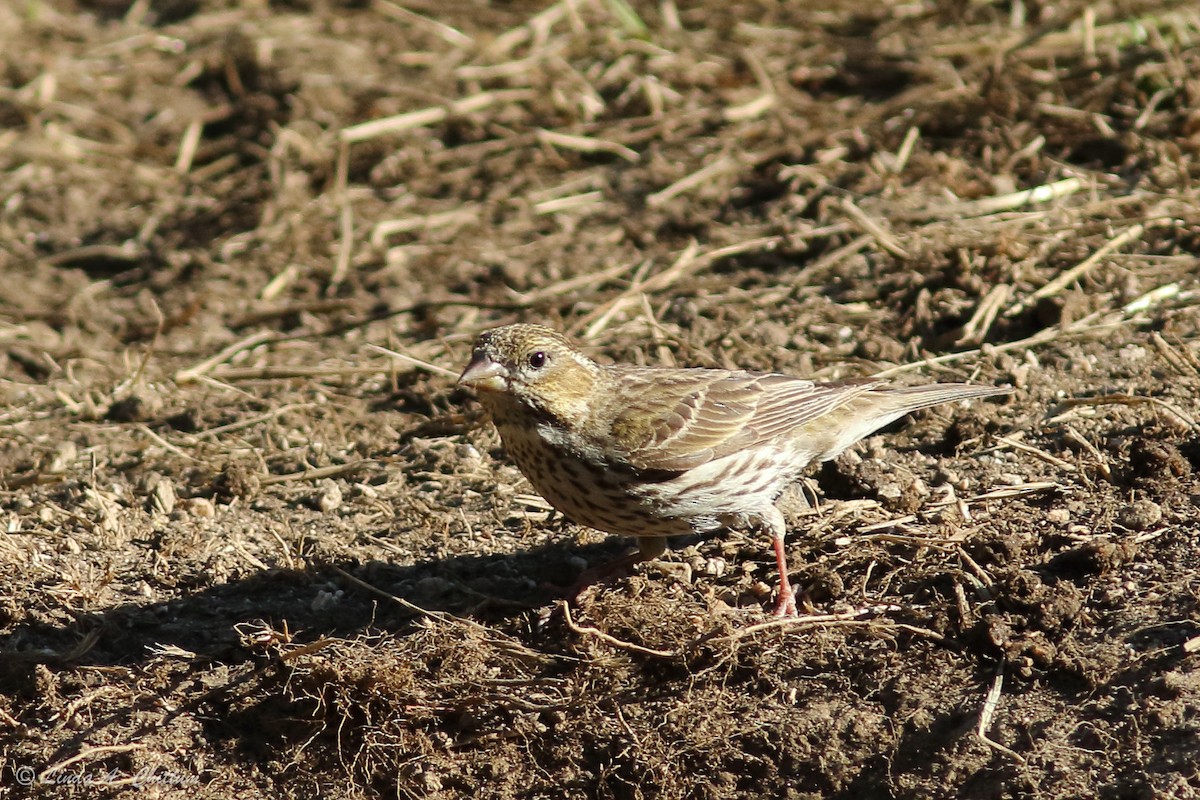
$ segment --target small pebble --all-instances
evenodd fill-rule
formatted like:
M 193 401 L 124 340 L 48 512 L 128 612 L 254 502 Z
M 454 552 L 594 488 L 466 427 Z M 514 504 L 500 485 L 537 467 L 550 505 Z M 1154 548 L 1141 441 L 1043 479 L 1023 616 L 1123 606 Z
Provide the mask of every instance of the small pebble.
M 327 611 L 336 607 L 339 603 L 341 591 L 331 592 L 327 590 L 320 590 L 311 602 L 310 607 L 312 611 L 317 612 Z
M 936 471 L 935 478 L 936 483 L 948 484 L 953 486 L 957 486 L 961 480 L 960 475 L 955 471 L 946 467 L 941 467 Z
M 186 510 L 193 516 L 199 518 L 211 518 L 215 516 L 216 510 L 214 505 L 209 499 L 202 497 L 197 497 L 188 501 L 186 505 Z
M 703 569 L 704 573 L 711 576 L 719 578 L 725 574 L 728 567 L 728 563 L 724 558 L 718 557 L 714 557 L 706 559 Z
M 66 472 L 78 457 L 77 447 L 73 441 L 65 440 L 57 445 L 52 459 L 48 467 L 48 471 L 52 473 L 61 473 Z
M 762 581 L 758 581 L 750 586 L 750 593 L 761 600 L 765 600 L 774 596 L 774 588 Z
M 165 515 L 170 515 L 174 509 L 176 504 L 176 493 L 173 485 L 171 481 L 165 478 L 161 478 L 155 485 L 152 493 L 151 508 L 155 513 L 159 513 Z
M 1064 508 L 1055 508 L 1047 512 L 1047 520 L 1052 523 L 1059 525 L 1066 525 L 1070 520 L 1070 512 Z
M 1118 350 L 1118 357 L 1122 360 L 1128 362 L 1135 362 L 1143 360 L 1147 357 L 1148 353 L 1145 347 L 1138 345 L 1128 345 Z
M 472 462 L 476 462 L 481 461 L 483 457 L 476 447 L 470 444 L 462 444 L 455 447 L 455 454 L 461 459 Z
M 877 489 L 876 493 L 879 498 L 883 500 L 889 500 L 893 501 L 898 500 L 903 496 L 903 489 L 898 483 L 892 482 L 880 485 Z
M 440 792 L 443 788 L 443 784 L 440 778 L 432 771 L 423 771 L 420 776 L 422 788 L 428 793 Z
M 320 484 L 320 491 L 317 497 L 316 504 L 318 509 L 323 512 L 329 513 L 339 508 L 343 501 L 343 494 L 337 483 L 331 479 L 327 479 Z
M 1132 530 L 1143 531 L 1159 523 L 1163 516 L 1161 506 L 1149 500 L 1141 499 L 1135 501 L 1125 508 L 1118 514 L 1117 521 L 1121 526 Z

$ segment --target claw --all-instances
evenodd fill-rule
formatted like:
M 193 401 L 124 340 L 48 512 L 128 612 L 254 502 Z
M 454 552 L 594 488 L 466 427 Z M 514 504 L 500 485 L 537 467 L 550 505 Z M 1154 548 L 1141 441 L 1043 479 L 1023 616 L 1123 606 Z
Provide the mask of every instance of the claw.
M 773 613 L 774 617 L 795 617 L 798 613 L 794 593 L 789 585 L 786 588 L 781 584 L 780 590 L 776 606 Z

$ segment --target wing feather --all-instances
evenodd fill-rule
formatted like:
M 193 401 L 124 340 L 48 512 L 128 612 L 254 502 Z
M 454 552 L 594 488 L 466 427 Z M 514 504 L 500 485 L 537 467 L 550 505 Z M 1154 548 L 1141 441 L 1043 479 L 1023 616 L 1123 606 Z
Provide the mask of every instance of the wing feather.
M 617 442 L 621 461 L 638 470 L 687 470 L 743 449 L 752 448 L 816 420 L 874 388 L 879 382 L 820 383 L 778 374 L 711 370 L 689 370 L 667 371 L 661 369 L 613 368 L 618 381 L 645 384 L 645 389 L 622 394 L 637 399 L 613 411 L 610 430 L 613 441 Z

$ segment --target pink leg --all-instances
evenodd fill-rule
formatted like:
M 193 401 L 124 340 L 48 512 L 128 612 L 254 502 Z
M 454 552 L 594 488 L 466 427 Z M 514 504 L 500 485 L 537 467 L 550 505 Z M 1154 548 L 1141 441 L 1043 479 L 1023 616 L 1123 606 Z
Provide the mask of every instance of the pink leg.
M 779 574 L 779 583 L 778 598 L 774 613 L 775 617 L 797 616 L 797 610 L 794 592 L 788 579 L 786 557 L 784 553 L 784 541 L 782 537 L 773 537 L 773 545 L 776 557 Z
M 789 582 L 786 556 L 784 550 L 784 539 L 786 531 L 786 524 L 781 513 L 773 506 L 770 513 L 763 515 L 763 521 L 770 532 L 779 574 L 779 586 L 777 602 L 774 611 L 774 616 L 778 617 L 797 616 L 797 609 L 794 592 Z

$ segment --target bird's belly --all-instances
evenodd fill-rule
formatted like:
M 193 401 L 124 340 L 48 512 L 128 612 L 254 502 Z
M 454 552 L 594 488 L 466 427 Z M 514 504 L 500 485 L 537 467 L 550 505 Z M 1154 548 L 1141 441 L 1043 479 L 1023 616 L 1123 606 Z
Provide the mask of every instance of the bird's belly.
M 667 473 L 647 474 L 616 466 L 598 464 L 552 446 L 525 425 L 498 425 L 507 452 L 534 487 L 550 504 L 574 522 L 614 534 L 641 537 L 673 536 L 711 531 L 730 521 L 748 522 L 759 516 L 759 511 L 773 501 L 796 470 L 779 455 L 761 451 L 736 453 L 689 470 Z
M 641 484 L 633 472 L 588 461 L 572 454 L 562 452 L 523 431 L 507 431 L 502 428 L 501 433 L 507 452 L 538 493 L 556 509 L 576 523 L 618 535 L 640 537 L 683 535 L 695 531 L 691 521 L 678 515 L 664 514 L 662 505 Z
M 741 451 L 688 470 L 659 488 L 674 514 L 711 521 L 709 528 L 732 521 L 744 525 L 760 518 L 762 511 L 772 505 L 784 487 L 805 464 L 784 451 L 765 449 Z

